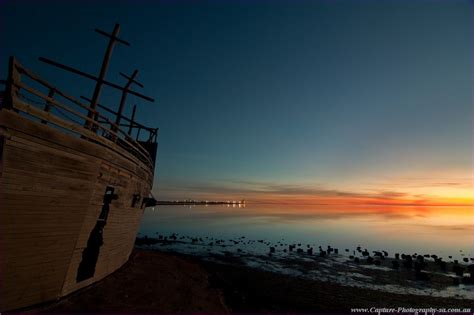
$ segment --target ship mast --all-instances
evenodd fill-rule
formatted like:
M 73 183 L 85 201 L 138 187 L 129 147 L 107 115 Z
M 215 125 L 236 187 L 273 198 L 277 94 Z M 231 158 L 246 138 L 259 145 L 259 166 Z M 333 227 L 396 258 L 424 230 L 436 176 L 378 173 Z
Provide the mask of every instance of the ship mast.
M 122 43 L 127 46 L 130 46 L 130 44 L 122 39 L 118 38 L 118 36 L 120 29 L 120 25 L 116 23 L 112 34 L 109 34 L 98 29 L 95 29 L 96 32 L 104 36 L 109 37 L 109 42 L 106 50 L 104 56 L 99 76 L 95 86 L 90 107 L 93 111 L 97 107 L 98 99 L 99 99 L 104 79 L 107 72 L 112 52 L 116 42 Z M 94 120 L 97 120 L 97 115 L 93 115 L 93 112 L 89 110 L 88 117 L 91 118 L 94 116 Z M 86 121 L 86 127 L 90 129 L 90 122 Z M 91 128 L 95 131 L 96 128 Z
M 110 34 L 98 29 L 94 29 L 98 33 L 109 38 L 109 42 L 103 58 L 100 72 L 98 77 L 84 72 L 74 68 L 40 56 L 39 60 L 46 63 L 93 80 L 96 82 L 92 98 L 90 101 L 88 117 L 97 121 L 98 119 L 96 108 L 97 107 L 101 91 L 103 85 L 107 85 L 114 88 L 122 91 L 122 96 L 116 119 L 116 123 L 119 125 L 127 94 L 131 94 L 154 103 L 154 99 L 129 89 L 131 84 L 134 83 L 143 88 L 143 85 L 136 81 L 134 79 L 138 71 L 136 69 L 130 78 L 122 73 L 119 73 L 130 81 L 123 87 L 105 80 L 106 73 L 107 73 L 113 49 L 117 42 L 125 45 L 130 46 L 128 42 L 118 37 L 120 29 L 120 25 L 116 24 L 112 33 Z M 87 120 L 83 126 L 96 132 L 97 126 Z

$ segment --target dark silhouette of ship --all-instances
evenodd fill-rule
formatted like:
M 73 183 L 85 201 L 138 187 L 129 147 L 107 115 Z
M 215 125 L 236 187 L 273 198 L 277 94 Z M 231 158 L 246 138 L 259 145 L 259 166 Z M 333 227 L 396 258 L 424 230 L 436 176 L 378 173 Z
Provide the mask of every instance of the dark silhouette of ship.
M 157 128 L 149 128 L 135 121 L 136 105 L 130 118 L 123 115 L 128 94 L 147 101 L 154 100 L 131 89 L 132 84 L 143 87 L 136 79 L 137 69 L 130 76 L 120 73 L 127 81 L 123 86 L 104 80 L 114 44 L 130 45 L 118 36 L 120 27 L 118 23 L 111 34 L 99 30 L 95 31 L 109 38 L 100 74 L 95 76 L 45 58 L 39 58 L 43 62 L 96 81 L 96 85 L 91 98 L 83 97 L 79 100 L 56 87 L 20 64 L 16 57 L 10 57 L 8 78 L 2 82 L 4 90 L 0 98 L 0 304 L 0 311 L 17 309 L 58 298 L 100 280 L 122 266 L 129 258 L 145 207 L 155 203 L 150 194 L 153 182 L 157 145 Z M 99 103 L 100 92 L 104 86 L 120 89 L 122 96 L 115 110 Z

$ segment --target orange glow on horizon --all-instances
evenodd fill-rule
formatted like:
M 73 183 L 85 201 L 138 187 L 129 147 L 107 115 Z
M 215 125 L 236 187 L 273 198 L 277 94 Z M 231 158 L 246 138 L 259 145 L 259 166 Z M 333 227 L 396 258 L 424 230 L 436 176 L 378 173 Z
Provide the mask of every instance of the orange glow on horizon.
M 263 195 L 259 194 L 254 196 L 249 196 L 245 199 L 251 202 L 258 203 L 308 205 L 376 205 L 399 206 L 474 206 L 474 197 L 471 192 L 471 196 L 413 196 L 388 197 L 380 196 L 351 196 L 331 197 L 304 195 L 295 196 L 281 195 L 273 195 L 267 194 Z
M 306 205 L 349 205 L 426 206 L 474 206 L 474 182 L 472 178 L 467 176 L 442 174 L 437 175 L 391 178 L 380 180 L 359 180 L 355 182 L 337 182 L 330 185 L 307 182 L 303 183 L 265 182 L 254 182 L 248 181 L 223 183 L 207 186 L 195 185 L 188 193 L 190 198 L 202 200 L 245 200 L 255 203 Z

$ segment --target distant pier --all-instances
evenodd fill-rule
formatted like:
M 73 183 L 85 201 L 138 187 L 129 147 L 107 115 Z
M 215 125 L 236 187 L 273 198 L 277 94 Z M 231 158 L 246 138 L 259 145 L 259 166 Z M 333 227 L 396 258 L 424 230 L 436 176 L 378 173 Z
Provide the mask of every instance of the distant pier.
M 198 200 L 176 200 L 172 201 L 156 201 L 156 205 L 245 205 L 246 201 L 244 200 L 221 201 L 220 201 Z

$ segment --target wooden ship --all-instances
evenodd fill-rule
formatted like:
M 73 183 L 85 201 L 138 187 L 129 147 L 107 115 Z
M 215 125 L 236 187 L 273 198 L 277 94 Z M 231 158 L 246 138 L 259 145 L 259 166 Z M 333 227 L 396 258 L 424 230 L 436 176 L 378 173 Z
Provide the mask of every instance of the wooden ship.
M 114 45 L 128 43 L 118 37 L 120 26 L 116 25 L 111 34 L 95 29 L 99 33 L 106 36 L 109 40 L 99 76 L 95 76 L 42 57 L 41 61 L 96 81 L 95 89 L 91 99 L 84 97 L 80 100 L 69 95 L 23 66 L 14 57 L 10 57 L 8 78 L 1 82 L 4 86 L 0 102 L 0 311 L 14 310 L 57 299 L 102 279 L 122 266 L 130 256 L 145 207 L 155 202 L 151 195 L 157 145 L 157 128 L 149 128 L 135 121 L 135 105 L 131 117 L 122 115 L 128 94 L 149 101 L 154 100 L 131 89 L 132 84 L 143 86 L 136 80 L 137 70 L 130 76 L 122 75 L 127 80 L 123 86 L 106 81 L 105 77 Z M 116 111 L 98 102 L 103 86 L 119 89 L 122 96 Z

